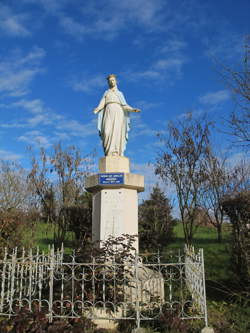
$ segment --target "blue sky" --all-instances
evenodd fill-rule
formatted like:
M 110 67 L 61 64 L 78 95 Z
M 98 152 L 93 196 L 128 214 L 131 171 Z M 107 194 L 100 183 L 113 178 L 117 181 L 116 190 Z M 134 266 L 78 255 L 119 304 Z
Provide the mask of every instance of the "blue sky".
M 25 167 L 29 167 L 29 157 L 25 148 L 32 144 L 36 150 L 40 146 L 47 148 L 60 141 L 64 145 L 75 145 L 85 154 L 97 149 L 96 163 L 103 154 L 96 127 L 96 116 L 91 112 L 97 105 L 106 87 L 106 74 L 115 73 L 118 77 L 119 89 L 123 91 L 129 104 L 142 109 L 141 114 L 134 115 L 126 154 L 133 164 L 132 169 L 145 175 L 147 184 L 155 183 L 152 168 L 147 164 L 154 161 L 159 145 L 156 133 L 164 130 L 168 120 L 178 118 L 185 112 L 192 110 L 198 114 L 207 112 L 210 118 L 218 122 L 218 127 L 234 108 L 230 95 L 215 70 L 212 59 L 216 58 L 228 64 L 240 62 L 245 35 L 249 33 L 250 0 L 221 0 L 217 1 L 179 0 L 20 0 L 0 0 L 0 149 L 0 158 L 20 161 Z M 226 147 L 228 143 L 223 135 L 215 135 L 215 141 L 219 149 Z

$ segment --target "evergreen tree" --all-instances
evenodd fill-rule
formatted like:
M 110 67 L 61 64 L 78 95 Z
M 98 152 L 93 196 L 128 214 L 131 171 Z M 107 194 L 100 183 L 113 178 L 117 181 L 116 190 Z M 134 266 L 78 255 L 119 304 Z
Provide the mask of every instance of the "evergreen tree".
M 144 252 L 147 251 L 152 251 L 161 250 L 167 245 L 173 234 L 174 219 L 171 214 L 171 206 L 169 200 L 161 190 L 157 184 L 153 189 L 149 199 L 144 201 L 139 207 L 139 240 L 140 250 Z

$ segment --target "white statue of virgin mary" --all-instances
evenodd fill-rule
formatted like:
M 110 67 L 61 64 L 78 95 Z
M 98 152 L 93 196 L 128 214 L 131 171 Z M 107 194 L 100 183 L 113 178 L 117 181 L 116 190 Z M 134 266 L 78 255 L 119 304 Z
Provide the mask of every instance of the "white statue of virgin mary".
M 109 90 L 106 90 L 98 106 L 94 109 L 93 113 L 98 113 L 98 126 L 99 134 L 102 140 L 105 156 L 124 156 L 126 145 L 128 139 L 129 123 L 129 112 L 140 112 L 140 110 L 133 108 L 127 104 L 122 92 L 118 90 L 117 86 L 116 77 L 114 74 L 110 74 L 107 78 L 109 86 Z

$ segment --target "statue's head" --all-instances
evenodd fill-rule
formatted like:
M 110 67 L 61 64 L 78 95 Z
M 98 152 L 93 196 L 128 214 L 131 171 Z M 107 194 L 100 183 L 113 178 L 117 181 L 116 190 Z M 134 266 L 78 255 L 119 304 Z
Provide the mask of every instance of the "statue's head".
M 107 76 L 107 80 L 110 88 L 111 88 L 115 87 L 117 83 L 116 79 L 116 75 L 115 74 L 111 74 Z

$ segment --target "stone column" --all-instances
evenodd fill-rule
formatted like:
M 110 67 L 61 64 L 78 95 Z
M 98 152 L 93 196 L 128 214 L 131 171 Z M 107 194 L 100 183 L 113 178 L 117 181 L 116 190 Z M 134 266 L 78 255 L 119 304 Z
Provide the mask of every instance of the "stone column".
M 123 234 L 138 235 L 138 192 L 144 191 L 144 178 L 142 175 L 130 173 L 129 160 L 128 158 L 120 156 L 107 156 L 99 159 L 99 173 L 88 177 L 85 186 L 86 190 L 93 193 L 92 235 L 92 241 L 105 240 L 110 236 L 118 237 Z M 138 253 L 138 239 L 134 246 Z

